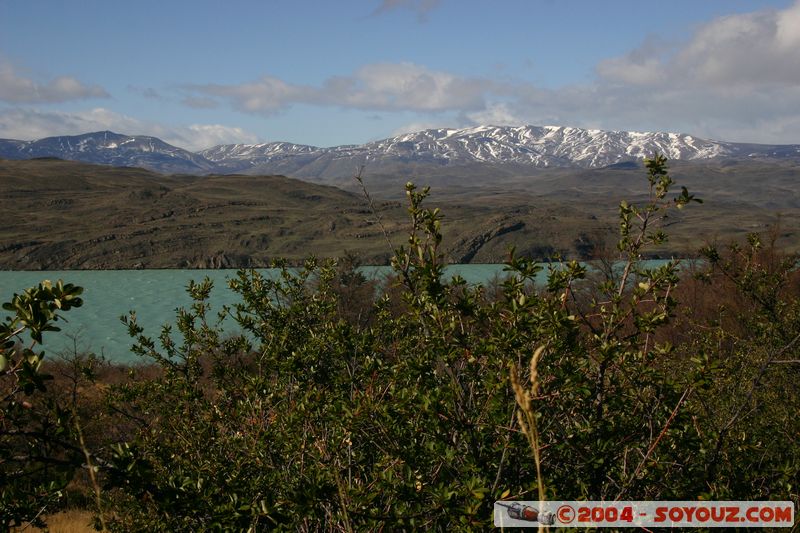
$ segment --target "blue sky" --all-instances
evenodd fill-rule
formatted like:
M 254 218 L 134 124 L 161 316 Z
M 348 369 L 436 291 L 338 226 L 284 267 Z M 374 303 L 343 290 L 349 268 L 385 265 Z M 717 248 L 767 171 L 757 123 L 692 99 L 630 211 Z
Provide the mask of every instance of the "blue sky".
M 0 0 L 0 137 L 26 139 L 107 129 L 130 134 L 150 134 L 191 150 L 229 142 L 287 141 L 324 146 L 365 142 L 427 127 L 462 127 L 480 124 L 553 124 L 607 129 L 679 131 L 720 140 L 800 144 L 800 0 L 670 0 L 529 0 L 525 1 L 403 0 L 286 2 L 268 1 L 58 1 Z

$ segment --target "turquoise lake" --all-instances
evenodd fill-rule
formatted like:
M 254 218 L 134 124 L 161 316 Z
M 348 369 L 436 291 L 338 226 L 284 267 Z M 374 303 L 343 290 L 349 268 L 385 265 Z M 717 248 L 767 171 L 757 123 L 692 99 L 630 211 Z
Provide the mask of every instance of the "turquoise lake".
M 68 322 L 58 321 L 62 331 L 44 334 L 44 349 L 48 355 L 73 351 L 75 344 L 71 336 L 77 339 L 78 351 L 93 351 L 115 362 L 126 363 L 141 362 L 130 350 L 132 341 L 125 326 L 120 322 L 120 317 L 134 311 L 147 336 L 157 337 L 164 322 L 174 323 L 176 308 L 190 306 L 191 300 L 185 289 L 190 280 L 199 281 L 208 276 L 215 284 L 210 299 L 213 316 L 223 305 L 236 303 L 238 296 L 228 288 L 227 280 L 236 276 L 237 270 L 190 270 L 167 269 L 163 270 L 51 271 L 0 271 L 0 302 L 9 301 L 13 295 L 44 280 L 61 280 L 83 287 L 83 306 L 63 314 Z M 481 283 L 503 274 L 504 265 L 500 264 L 451 265 L 447 271 L 448 276 L 461 275 L 470 283 Z M 362 267 L 362 271 L 368 278 L 381 279 L 391 272 L 391 267 Z M 270 269 L 258 269 L 262 274 L 271 275 L 278 271 Z M 231 333 L 236 333 L 235 323 L 231 323 Z M 8 314 L 1 311 L 3 318 Z
M 131 341 L 126 328 L 120 321 L 120 316 L 135 310 L 139 324 L 143 326 L 148 336 L 157 337 L 163 324 L 175 322 L 176 308 L 189 306 L 192 302 L 185 290 L 189 280 L 199 281 L 208 276 L 215 284 L 211 295 L 212 317 L 223 305 L 236 303 L 238 297 L 228 288 L 227 280 L 236 276 L 236 270 L 196 270 L 27 271 L 0 271 L 0 302 L 9 301 L 14 293 L 35 285 L 46 279 L 53 281 L 60 279 L 84 288 L 82 307 L 63 313 L 68 322 L 58 321 L 62 331 L 45 333 L 44 348 L 49 356 L 74 350 L 76 338 L 78 351 L 92 351 L 114 362 L 125 363 L 143 362 L 130 351 Z M 470 284 L 484 283 L 497 276 L 504 277 L 504 264 L 468 264 L 464 265 L 452 265 L 447 268 L 447 276 L 460 275 Z M 381 279 L 391 273 L 391 267 L 362 267 L 362 271 L 368 278 Z M 538 281 L 544 282 L 548 271 L 544 268 Z M 228 332 L 236 333 L 236 324 L 231 321 Z M 276 270 L 262 269 L 264 275 L 276 274 Z M 649 268 L 665 261 L 647 261 Z M 1 311 L 3 318 L 8 313 Z

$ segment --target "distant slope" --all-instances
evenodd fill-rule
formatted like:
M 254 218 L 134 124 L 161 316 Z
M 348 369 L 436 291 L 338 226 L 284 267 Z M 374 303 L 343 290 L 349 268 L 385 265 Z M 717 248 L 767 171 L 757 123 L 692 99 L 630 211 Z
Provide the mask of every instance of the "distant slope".
M 235 173 L 255 168 L 262 165 L 275 164 L 283 160 L 295 159 L 295 165 L 309 155 L 309 160 L 313 159 L 320 148 L 312 146 L 281 142 L 272 142 L 272 143 L 225 145 L 220 145 L 197 153 L 215 165 L 217 170 L 224 173 Z
M 166 143 L 158 138 L 146 136 L 129 136 L 106 131 L 74 136 L 50 137 L 34 141 L 0 140 L 0 157 L 14 160 L 47 157 L 55 157 L 61 159 L 124 167 L 140 167 L 164 173 L 189 173 L 194 174 L 207 173 L 213 170 L 215 166 L 201 156 Z
M 0 207 L 6 215 L 6 222 L 0 230 L 0 268 L 9 269 L 236 267 L 241 266 L 267 266 L 271 259 L 283 256 L 301 258 L 315 252 L 324 255 L 339 255 L 344 251 L 341 243 L 353 239 L 353 235 L 363 231 L 363 205 L 358 197 L 337 189 L 277 176 L 164 176 L 140 169 L 88 165 L 83 163 L 47 160 L 0 161 L 0 181 L 3 185 Z
M 366 178 L 382 223 L 378 223 L 361 196 L 330 187 L 278 176 L 216 175 L 162 175 L 138 168 L 119 168 L 64 161 L 40 160 L 0 161 L 0 208 L 6 215 L 0 231 L 0 269 L 44 269 L 261 267 L 280 257 L 298 262 L 312 255 L 327 258 L 353 252 L 369 264 L 386 264 L 393 248 L 407 242 L 407 215 L 401 183 Z M 642 201 L 647 187 L 642 167 L 592 169 L 545 168 L 532 175 L 510 175 L 497 182 L 477 186 L 460 183 L 435 186 L 427 205 L 443 208 L 444 257 L 451 262 L 502 262 L 513 245 L 519 254 L 545 260 L 556 252 L 567 258 L 589 258 L 602 249 L 613 249 L 617 209 L 620 199 Z M 705 200 L 705 204 L 671 214 L 667 227 L 672 239 L 657 252 L 662 256 L 691 254 L 708 241 L 725 242 L 779 222 L 778 241 L 791 250 L 800 250 L 800 168 L 788 162 L 780 165 L 747 161 L 726 164 L 674 163 L 672 177 Z M 421 186 L 431 182 L 425 175 L 417 181 Z

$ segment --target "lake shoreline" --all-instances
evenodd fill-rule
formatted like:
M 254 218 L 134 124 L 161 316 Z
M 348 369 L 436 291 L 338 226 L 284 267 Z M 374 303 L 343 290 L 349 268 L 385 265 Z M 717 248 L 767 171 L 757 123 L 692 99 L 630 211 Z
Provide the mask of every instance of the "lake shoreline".
M 54 281 L 59 279 L 84 288 L 82 307 L 71 311 L 59 325 L 63 331 L 45 335 L 44 347 L 49 354 L 75 351 L 92 352 L 107 356 L 115 363 L 129 363 L 137 360 L 130 348 L 133 342 L 120 318 L 134 312 L 147 337 L 158 337 L 164 324 L 175 324 L 177 308 L 188 308 L 193 302 L 185 289 L 190 281 L 198 282 L 208 277 L 214 284 L 208 302 L 211 307 L 210 316 L 215 317 L 225 306 L 231 307 L 241 300 L 227 285 L 242 269 L 142 269 L 131 270 L 0 271 L 0 298 L 5 302 L 12 296 L 47 279 Z M 496 284 L 507 274 L 504 263 L 446 265 L 445 277 L 460 276 L 469 284 Z M 356 268 L 368 280 L 379 284 L 384 283 L 397 273 L 390 266 L 361 266 Z M 544 286 L 549 268 L 558 263 L 541 263 L 543 267 L 535 281 L 537 285 Z M 240 329 L 233 319 L 229 317 L 222 323 L 228 333 L 237 334 Z M 254 269 L 265 276 L 276 276 L 279 269 Z M 666 260 L 645 261 L 644 266 L 659 266 Z

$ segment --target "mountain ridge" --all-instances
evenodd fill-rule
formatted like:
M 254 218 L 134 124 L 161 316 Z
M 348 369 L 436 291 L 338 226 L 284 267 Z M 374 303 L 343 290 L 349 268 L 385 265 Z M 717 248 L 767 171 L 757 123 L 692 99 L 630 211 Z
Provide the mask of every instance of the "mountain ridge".
M 10 139 L 0 139 L 0 157 L 8 159 L 28 159 L 48 157 L 121 167 L 140 167 L 164 173 L 186 173 L 199 174 L 212 172 L 214 168 L 204 157 L 189 151 L 171 145 L 156 137 L 141 135 L 130 136 L 106 130 L 71 136 L 54 136 L 31 141 L 22 141 Z
M 641 160 L 658 152 L 673 160 L 698 161 L 733 159 L 800 160 L 800 145 L 769 145 L 708 140 L 684 133 L 615 131 L 558 126 L 477 126 L 469 128 L 438 128 L 403 134 L 359 145 L 344 145 L 325 148 L 281 141 L 264 143 L 218 145 L 195 153 L 173 146 L 155 137 L 140 135 L 132 136 L 105 131 L 72 136 L 59 136 L 30 141 L 0 139 L 0 158 L 23 159 L 50 157 L 116 166 L 136 166 L 163 173 L 209 174 L 213 173 L 282 174 L 325 181 L 351 175 L 354 167 L 365 165 L 374 170 L 395 171 L 399 168 L 467 167 L 471 165 L 514 165 L 520 168 L 598 168 Z

